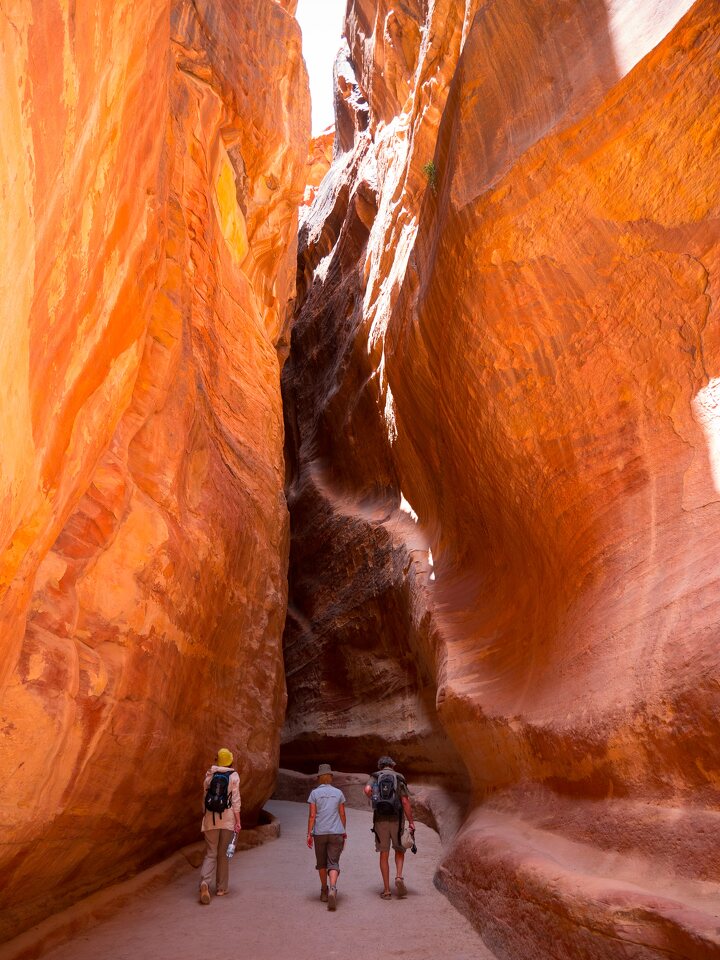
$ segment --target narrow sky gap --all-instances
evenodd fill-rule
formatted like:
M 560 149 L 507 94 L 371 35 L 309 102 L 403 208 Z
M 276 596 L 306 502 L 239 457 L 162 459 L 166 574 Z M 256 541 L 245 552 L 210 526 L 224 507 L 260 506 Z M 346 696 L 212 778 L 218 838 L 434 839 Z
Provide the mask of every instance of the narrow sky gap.
M 303 38 L 303 53 L 308 70 L 312 103 L 312 132 L 314 137 L 334 121 L 332 73 L 334 60 L 341 43 L 345 0 L 299 0 L 296 17 L 301 27 Z

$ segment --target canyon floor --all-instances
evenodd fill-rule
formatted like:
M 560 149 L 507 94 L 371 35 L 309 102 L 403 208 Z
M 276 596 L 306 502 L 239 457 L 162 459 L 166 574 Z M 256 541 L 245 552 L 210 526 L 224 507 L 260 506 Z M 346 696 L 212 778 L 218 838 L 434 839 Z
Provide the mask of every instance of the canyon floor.
M 379 895 L 382 885 L 370 830 L 370 813 L 348 809 L 348 844 L 342 858 L 337 911 L 333 915 L 319 900 L 319 886 L 314 869 L 314 856 L 305 844 L 307 805 L 273 800 L 266 807 L 281 821 L 281 838 L 236 855 L 231 867 L 231 894 L 204 907 L 197 903 L 197 875 L 185 875 L 163 888 L 145 894 L 109 920 L 45 955 L 45 960 L 134 960 L 147 956 L 159 960 L 195 960 L 205 954 L 242 957 L 251 960 L 314 960 L 318 957 L 364 960 L 381 956 L 425 960 L 447 957 L 453 960 L 492 960 L 493 956 L 470 925 L 433 886 L 432 877 L 441 854 L 440 839 L 429 827 L 417 824 L 418 855 L 408 854 L 404 871 L 409 891 L 406 900 L 383 901 Z

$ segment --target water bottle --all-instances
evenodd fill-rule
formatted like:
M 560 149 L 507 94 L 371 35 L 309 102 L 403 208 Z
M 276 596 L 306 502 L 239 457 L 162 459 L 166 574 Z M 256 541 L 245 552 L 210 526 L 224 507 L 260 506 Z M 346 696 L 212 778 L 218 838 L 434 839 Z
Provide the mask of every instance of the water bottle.
M 234 832 L 230 843 L 228 846 L 226 853 L 227 858 L 230 859 L 233 857 L 236 849 L 237 832 Z

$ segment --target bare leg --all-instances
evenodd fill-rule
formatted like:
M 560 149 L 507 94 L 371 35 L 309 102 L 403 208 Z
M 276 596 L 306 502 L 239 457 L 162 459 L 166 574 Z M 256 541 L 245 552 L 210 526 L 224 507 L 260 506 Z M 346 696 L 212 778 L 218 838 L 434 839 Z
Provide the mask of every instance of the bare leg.
M 328 910 L 333 912 L 336 908 L 337 900 L 337 894 L 336 885 L 339 873 L 339 871 L 334 869 L 330 869 L 328 871 L 330 883 L 328 890 Z
M 395 850 L 395 858 L 396 878 L 403 878 L 403 868 L 405 855 L 404 851 Z
M 327 868 L 322 868 L 318 870 L 319 876 L 321 883 L 321 887 L 324 888 L 327 886 Z
M 389 851 L 380 851 L 380 869 L 384 885 L 384 892 L 389 894 L 390 890 L 389 861 Z

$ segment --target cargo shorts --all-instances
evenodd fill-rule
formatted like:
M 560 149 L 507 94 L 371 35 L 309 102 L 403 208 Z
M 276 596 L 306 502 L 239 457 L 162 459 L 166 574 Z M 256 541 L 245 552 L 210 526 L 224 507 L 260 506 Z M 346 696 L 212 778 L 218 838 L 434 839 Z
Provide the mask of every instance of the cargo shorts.
M 397 818 L 393 820 L 377 820 L 374 825 L 375 839 L 375 846 L 376 852 L 384 852 L 390 850 L 391 842 L 394 851 L 404 852 L 404 848 L 400 842 L 400 824 Z
M 344 838 L 342 834 L 321 834 L 313 836 L 313 840 L 316 858 L 316 869 L 319 870 L 323 869 L 339 871 L 339 859 L 343 849 L 344 843 Z

